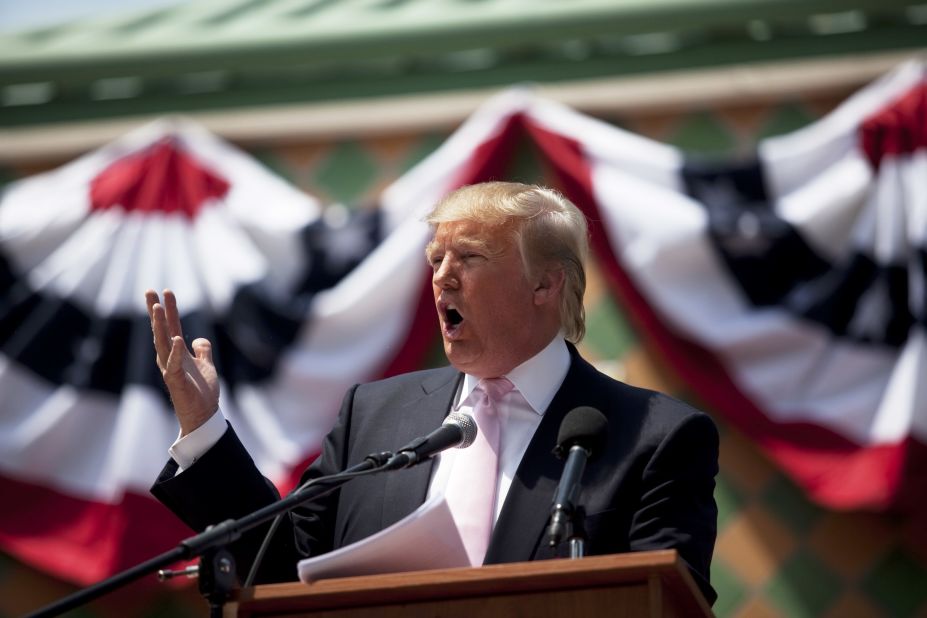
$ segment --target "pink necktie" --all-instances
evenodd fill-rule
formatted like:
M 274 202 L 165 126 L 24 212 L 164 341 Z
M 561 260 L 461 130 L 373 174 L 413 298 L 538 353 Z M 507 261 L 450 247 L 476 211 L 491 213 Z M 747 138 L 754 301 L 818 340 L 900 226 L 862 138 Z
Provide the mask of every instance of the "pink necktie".
M 482 565 L 489 544 L 494 516 L 498 471 L 500 424 L 495 405 L 514 385 L 506 378 L 482 379 L 474 390 L 475 402 L 473 408 L 473 415 L 478 428 L 478 434 L 472 445 L 457 452 L 447 486 L 446 499 L 472 566 Z

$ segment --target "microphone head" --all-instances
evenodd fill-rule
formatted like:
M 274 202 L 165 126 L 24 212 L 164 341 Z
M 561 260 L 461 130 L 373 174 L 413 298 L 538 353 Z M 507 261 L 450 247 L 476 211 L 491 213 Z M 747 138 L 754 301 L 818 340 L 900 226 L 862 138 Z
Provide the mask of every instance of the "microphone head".
M 456 448 L 466 448 L 473 444 L 477 435 L 477 426 L 473 417 L 453 410 L 444 420 L 443 425 L 454 425 L 461 429 L 463 438 Z
M 591 457 L 598 453 L 604 448 L 607 438 L 608 421 L 604 414 L 597 409 L 587 406 L 580 406 L 567 413 L 560 425 L 556 447 L 553 452 L 557 457 L 563 459 L 573 445 L 578 445 L 588 451 Z

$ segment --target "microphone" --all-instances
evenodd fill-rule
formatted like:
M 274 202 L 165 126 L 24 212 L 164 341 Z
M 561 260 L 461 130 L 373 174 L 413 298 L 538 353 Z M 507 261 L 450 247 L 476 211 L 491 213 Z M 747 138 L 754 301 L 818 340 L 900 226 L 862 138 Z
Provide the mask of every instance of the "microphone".
M 576 509 L 575 503 L 580 487 L 580 482 L 587 460 L 602 451 L 606 443 L 608 422 L 603 413 L 593 407 L 583 406 L 571 410 L 562 421 L 558 435 L 558 443 L 553 452 L 560 460 L 566 458 L 563 474 L 551 508 L 551 519 L 548 529 L 549 546 L 556 547 L 566 535 Z
M 477 434 L 477 427 L 473 418 L 459 412 L 451 412 L 440 427 L 426 436 L 417 438 L 402 448 L 385 463 L 384 469 L 392 470 L 410 467 L 427 460 L 442 451 L 453 447 L 466 448 L 474 442 Z

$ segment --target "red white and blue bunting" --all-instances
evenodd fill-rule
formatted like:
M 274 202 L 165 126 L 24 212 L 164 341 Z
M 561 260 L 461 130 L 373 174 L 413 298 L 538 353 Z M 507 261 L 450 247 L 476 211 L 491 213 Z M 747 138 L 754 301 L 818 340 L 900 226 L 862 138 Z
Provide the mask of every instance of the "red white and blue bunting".
M 927 81 L 922 65 L 911 63 L 864 89 L 826 117 L 797 133 L 762 141 L 751 161 L 695 162 L 673 147 L 636 136 L 519 89 L 504 93 L 487 103 L 432 155 L 384 191 L 375 212 L 327 208 L 272 175 L 238 150 L 185 121 L 156 122 L 62 168 L 9 185 L 0 202 L 0 487 L 10 506 L 0 514 L 0 547 L 37 567 L 80 583 L 93 582 L 172 546 L 188 532 L 146 494 L 178 431 L 154 362 L 143 291 L 171 287 L 178 294 L 186 334 L 211 338 L 223 383 L 221 406 L 263 471 L 282 486 L 316 453 L 348 386 L 419 366 L 436 332 L 423 249 L 430 232 L 420 218 L 432 203 L 457 186 L 502 177 L 518 140 L 527 134 L 566 193 L 590 218 L 593 247 L 614 292 L 642 332 L 702 400 L 761 445 L 817 502 L 836 508 L 907 508 L 925 491 L 927 459 L 927 302 Z

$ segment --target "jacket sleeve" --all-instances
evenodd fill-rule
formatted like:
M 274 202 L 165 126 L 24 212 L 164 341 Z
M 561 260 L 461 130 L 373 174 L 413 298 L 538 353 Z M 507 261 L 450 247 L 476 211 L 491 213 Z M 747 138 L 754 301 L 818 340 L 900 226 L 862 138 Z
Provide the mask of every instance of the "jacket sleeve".
M 247 515 L 279 499 L 279 495 L 272 483 L 262 476 L 232 428 L 230 426 L 223 437 L 192 466 L 177 476 L 177 464 L 172 460 L 167 463 L 151 489 L 152 494 L 195 531 L 200 532 L 210 525 Z M 297 577 L 296 564 L 299 559 L 329 551 L 332 547 L 338 495 L 336 491 L 297 508 L 282 520 L 265 555 L 255 583 L 294 581 Z M 345 397 L 336 425 L 326 438 L 320 455 L 301 477 L 300 485 L 313 478 L 338 472 L 343 469 L 343 450 L 350 421 L 350 408 L 354 391 L 353 387 Z M 270 526 L 270 521 L 246 533 L 228 548 L 235 557 L 239 579 L 244 579 Z
M 666 435 L 653 454 L 644 470 L 640 498 L 631 522 L 629 539 L 631 550 L 638 551 L 674 548 L 688 565 L 693 576 L 710 604 L 718 597 L 709 582 L 709 570 L 716 535 L 717 521 L 717 508 L 713 495 L 718 467 L 719 437 L 713 421 L 706 414 L 696 413 L 686 417 Z

